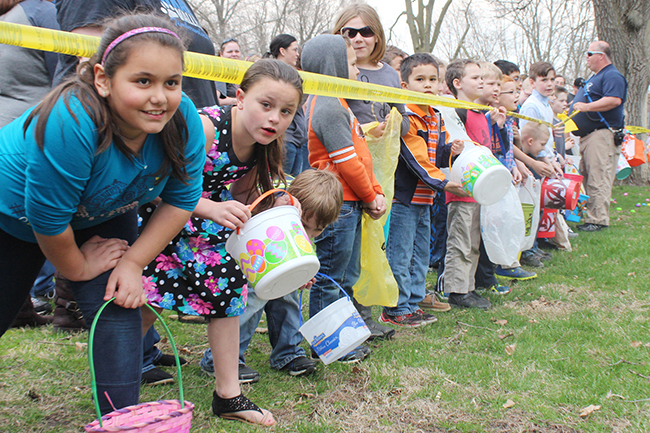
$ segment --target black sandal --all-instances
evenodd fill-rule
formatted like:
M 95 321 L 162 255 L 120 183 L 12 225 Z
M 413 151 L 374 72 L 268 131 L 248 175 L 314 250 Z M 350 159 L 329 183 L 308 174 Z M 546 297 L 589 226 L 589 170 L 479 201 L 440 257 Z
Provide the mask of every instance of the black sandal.
M 242 394 L 233 398 L 226 399 L 219 397 L 215 391 L 213 391 L 213 399 L 212 406 L 213 414 L 224 419 L 241 421 L 243 422 L 265 426 L 266 416 L 262 410 L 254 403 Z M 262 422 L 259 423 L 251 421 L 237 414 L 244 411 L 256 411 L 263 415 Z

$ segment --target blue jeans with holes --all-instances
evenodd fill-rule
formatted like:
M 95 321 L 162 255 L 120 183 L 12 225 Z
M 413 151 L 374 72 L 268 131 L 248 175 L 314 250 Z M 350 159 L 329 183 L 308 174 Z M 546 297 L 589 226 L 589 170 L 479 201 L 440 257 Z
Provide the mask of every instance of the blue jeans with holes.
M 337 221 L 328 226 L 319 237 L 315 239 L 317 255 L 321 265 L 320 272 L 329 276 L 342 286 L 351 297 L 353 293 L 352 287 L 357 282 L 360 272 L 361 220 L 362 212 L 361 201 L 344 201 Z M 317 276 L 317 280 L 310 290 L 309 314 L 311 318 L 323 309 L 343 296 L 339 289 L 328 279 Z
M 270 366 L 278 370 L 284 367 L 297 358 L 306 356 L 304 349 L 298 345 L 303 338 L 299 331 L 300 324 L 299 295 L 296 291 L 277 299 L 267 301 L 259 298 L 255 294 L 254 289 L 250 288 L 248 294 L 248 299 L 245 312 L 239 316 L 240 330 L 239 363 L 245 364 L 244 354 L 249 345 L 261 318 L 263 312 L 266 312 L 269 339 L 272 347 L 270 358 Z M 211 350 L 207 348 L 200 365 L 207 371 L 214 371 L 213 359 Z
M 429 260 L 429 252 L 431 225 L 431 217 L 430 206 L 424 205 L 405 205 L 396 201 L 392 206 L 389 235 L 386 248 L 388 261 L 398 286 L 399 294 L 397 306 L 384 308 L 385 313 L 392 316 L 406 315 L 414 312 L 419 309 L 418 303 L 424 299 L 426 290 L 425 286 Z

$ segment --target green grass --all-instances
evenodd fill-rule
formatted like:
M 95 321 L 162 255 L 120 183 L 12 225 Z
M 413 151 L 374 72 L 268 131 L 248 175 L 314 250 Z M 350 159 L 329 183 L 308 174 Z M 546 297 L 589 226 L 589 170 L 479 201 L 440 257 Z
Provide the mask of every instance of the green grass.
M 650 431 L 650 401 L 637 401 L 650 398 L 650 292 L 649 206 L 634 207 L 650 198 L 649 188 L 615 187 L 610 229 L 595 233 L 581 233 L 570 252 L 557 252 L 535 280 L 514 284 L 512 293 L 504 297 L 491 297 L 495 307 L 487 312 L 454 310 L 438 314 L 439 322 L 418 330 L 398 330 L 395 340 L 370 344 L 373 351 L 367 361 L 357 365 L 322 365 L 308 378 L 293 378 L 268 366 L 269 345 L 267 335 L 255 334 L 248 353 L 248 364 L 263 374 L 260 383 L 244 386 L 244 393 L 258 404 L 271 410 L 279 423 L 274 431 L 285 432 L 642 432 Z M 85 349 L 76 344 L 86 342 L 86 335 L 60 335 L 47 328 L 10 330 L 0 341 L 0 432 L 75 432 L 94 419 Z M 168 321 L 183 355 L 192 362 L 182 370 L 186 398 L 196 404 L 192 431 L 229 432 L 249 432 L 269 430 L 215 418 L 210 412 L 212 381 L 200 374 L 198 362 L 207 344 L 204 327 Z M 176 386 L 143 387 L 141 401 L 178 397 Z M 580 410 L 592 404 L 603 406 L 585 419 L 579 417 Z M 516 344 L 513 355 L 506 354 L 506 346 Z M 509 399 L 516 404 L 507 410 L 502 405 Z M 495 320 L 508 320 L 503 326 Z

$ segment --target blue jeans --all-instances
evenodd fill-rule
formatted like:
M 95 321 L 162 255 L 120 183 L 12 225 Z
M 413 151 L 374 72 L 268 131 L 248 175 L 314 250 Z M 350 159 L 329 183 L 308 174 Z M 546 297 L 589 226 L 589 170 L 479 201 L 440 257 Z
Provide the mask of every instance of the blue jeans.
M 399 292 L 397 307 L 386 307 L 383 311 L 392 316 L 398 316 L 412 313 L 419 309 L 418 303 L 424 299 L 426 290 L 425 286 L 428 263 L 431 226 L 431 215 L 430 206 L 422 205 L 405 205 L 396 201 L 392 206 L 390 228 L 386 249 L 388 261 L 398 286 Z
M 142 321 L 140 309 L 126 309 L 111 303 L 104 310 L 96 327 L 94 341 L 94 361 L 100 409 L 102 414 L 114 411 L 103 393 L 107 392 L 116 408 L 138 404 L 142 365 Z M 131 246 L 137 237 L 137 212 L 134 210 L 114 218 L 97 226 L 75 232 L 75 240 L 79 246 L 95 234 L 107 238 L 119 238 L 127 240 Z M 108 279 L 112 271 L 108 271 L 93 280 L 80 282 L 70 282 L 70 288 L 88 324 L 91 324 L 97 312 L 104 302 L 103 299 Z
M 329 276 L 342 286 L 349 296 L 353 296 L 352 288 L 359 278 L 360 270 L 360 258 L 362 202 L 345 201 L 339 214 L 338 220 L 328 226 L 320 236 L 315 239 L 317 256 L 320 262 L 320 272 Z M 323 309 L 343 296 L 339 289 L 328 279 L 320 277 L 310 290 L 310 297 L 309 314 L 311 318 Z
M 49 294 L 55 289 L 55 285 L 54 278 L 55 269 L 53 265 L 48 261 L 46 261 L 40 271 L 37 277 L 31 290 L 31 296 L 41 296 Z
M 303 160 L 302 153 L 304 146 L 298 147 L 295 143 L 287 142 L 285 145 L 285 155 L 283 165 L 283 171 L 287 174 L 294 176 L 296 176 L 303 171 Z
M 162 351 L 155 346 L 160 340 L 160 335 L 156 330 L 154 326 L 151 326 L 143 338 L 143 361 L 142 374 L 155 368 L 154 363 L 158 361 L 163 355 Z
M 254 289 L 250 288 L 248 294 L 248 299 L 245 312 L 240 316 L 240 330 L 239 363 L 245 365 L 245 358 L 244 354 L 260 321 L 263 312 L 266 312 L 269 339 L 272 347 L 270 358 L 271 367 L 278 370 L 284 367 L 296 358 L 306 356 L 304 349 L 298 345 L 303 338 L 299 331 L 300 323 L 299 296 L 297 290 L 281 298 L 268 301 L 262 300 L 256 296 Z M 200 365 L 209 371 L 214 371 L 213 360 L 211 350 L 207 348 Z

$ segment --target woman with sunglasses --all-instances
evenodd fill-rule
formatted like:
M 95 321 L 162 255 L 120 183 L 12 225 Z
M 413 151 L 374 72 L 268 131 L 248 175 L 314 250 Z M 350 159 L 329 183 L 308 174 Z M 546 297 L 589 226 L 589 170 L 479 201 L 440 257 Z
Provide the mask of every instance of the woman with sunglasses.
M 235 105 L 236 101 L 235 96 L 239 85 L 232 83 L 217 83 L 217 93 L 219 105 L 223 106 L 228 105 Z M 237 60 L 241 60 L 241 50 L 237 39 L 233 38 L 228 38 L 222 42 L 218 54 L 221 57 Z
M 357 66 L 359 70 L 358 81 L 398 88 L 401 87 L 399 74 L 387 64 L 381 61 L 386 51 L 386 41 L 382 25 L 375 9 L 366 4 L 352 4 L 342 10 L 335 23 L 333 30 L 333 34 L 345 34 L 350 38 L 357 57 Z M 367 133 L 377 138 L 383 135 L 386 124 L 386 119 L 392 107 L 396 107 L 403 117 L 400 130 L 402 136 L 409 131 L 409 119 L 405 114 L 405 108 L 403 104 L 392 104 L 370 101 L 348 100 L 349 107 L 363 126 L 376 121 L 380 124 Z M 377 338 L 390 339 L 396 332 L 391 328 L 379 324 L 372 319 L 370 308 L 354 303 L 371 332 L 371 338 Z

